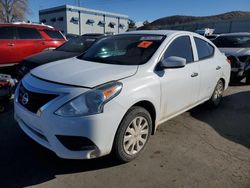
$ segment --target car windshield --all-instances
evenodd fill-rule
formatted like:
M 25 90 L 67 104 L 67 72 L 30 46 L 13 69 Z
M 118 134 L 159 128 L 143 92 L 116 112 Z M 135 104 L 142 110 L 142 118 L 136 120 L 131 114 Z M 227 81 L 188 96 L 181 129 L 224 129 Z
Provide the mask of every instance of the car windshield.
M 220 48 L 250 48 L 250 35 L 242 36 L 244 35 L 241 35 L 237 36 L 221 36 L 217 38 L 213 41 L 216 46 Z
M 138 65 L 146 63 L 152 56 L 166 37 L 162 35 L 156 35 L 134 34 L 122 34 L 124 35 L 119 35 L 108 37 L 110 38 L 103 39 L 94 44 L 87 52 L 78 58 L 84 60 L 97 62 L 102 63 L 110 64 L 129 65 Z
M 95 41 L 96 43 L 97 37 L 80 36 L 80 37 L 73 38 L 68 41 L 61 46 L 56 49 L 58 51 L 72 52 L 81 53 L 85 52 Z

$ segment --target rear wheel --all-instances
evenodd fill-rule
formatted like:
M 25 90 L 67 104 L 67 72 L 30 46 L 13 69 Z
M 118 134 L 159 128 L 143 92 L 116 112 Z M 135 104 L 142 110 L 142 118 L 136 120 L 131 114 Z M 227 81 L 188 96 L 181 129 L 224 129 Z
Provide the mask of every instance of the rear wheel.
M 114 143 L 114 153 L 117 158 L 121 161 L 124 162 L 128 162 L 132 160 L 138 156 L 143 150 L 149 139 L 150 135 L 152 131 L 152 120 L 150 115 L 148 111 L 141 107 L 132 107 L 125 116 L 118 129 L 117 132 Z
M 210 106 L 215 108 L 219 106 L 222 100 L 224 89 L 224 84 L 222 80 L 219 80 L 212 95 L 212 96 L 209 101 Z

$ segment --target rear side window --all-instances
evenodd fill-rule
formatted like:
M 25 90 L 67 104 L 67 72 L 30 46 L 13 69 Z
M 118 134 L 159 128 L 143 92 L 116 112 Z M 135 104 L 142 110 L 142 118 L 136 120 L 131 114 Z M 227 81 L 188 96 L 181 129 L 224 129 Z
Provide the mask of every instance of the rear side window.
M 64 39 L 63 35 L 58 31 L 52 30 L 44 30 L 44 31 L 50 38 L 55 39 Z
M 214 52 L 214 47 L 207 42 L 201 39 L 194 37 L 195 42 L 198 54 L 199 60 L 205 59 L 210 57 L 213 56 Z
M 18 29 L 17 27 L 17 34 L 18 32 L 19 39 L 42 39 L 42 38 L 39 32 L 37 32 L 39 31 L 33 28 L 23 28 L 19 27 Z
M 167 58 L 173 56 L 182 57 L 180 58 L 185 58 L 187 63 L 193 62 L 194 61 L 193 57 L 193 53 L 191 44 L 190 37 L 188 36 L 181 36 L 174 40 L 169 46 L 164 54 L 164 58 Z
M 8 39 L 14 39 L 14 28 L 12 27 L 0 27 L 0 40 L 3 39 L 1 40 Z

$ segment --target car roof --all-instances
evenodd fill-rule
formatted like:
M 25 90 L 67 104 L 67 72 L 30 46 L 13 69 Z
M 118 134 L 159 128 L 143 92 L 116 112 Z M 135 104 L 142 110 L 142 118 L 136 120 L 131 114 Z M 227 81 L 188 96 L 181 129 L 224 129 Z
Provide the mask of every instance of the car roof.
M 190 34 L 194 35 L 194 33 L 188 31 L 184 31 L 170 30 L 139 30 L 137 31 L 131 31 L 123 33 L 124 34 L 148 34 L 159 35 L 163 35 L 168 36 L 174 34 Z
M 249 36 L 248 35 L 250 36 L 250 32 L 239 32 L 235 33 L 226 33 L 218 35 L 220 36 L 247 36 L 245 35 Z
M 54 27 L 46 25 L 38 24 L 21 23 L 20 23 L 7 23 L 3 24 L 0 24 L 0 28 L 2 26 L 8 27 L 6 26 L 13 27 L 17 27 L 15 26 L 29 28 L 46 29 L 51 30 L 56 30 Z

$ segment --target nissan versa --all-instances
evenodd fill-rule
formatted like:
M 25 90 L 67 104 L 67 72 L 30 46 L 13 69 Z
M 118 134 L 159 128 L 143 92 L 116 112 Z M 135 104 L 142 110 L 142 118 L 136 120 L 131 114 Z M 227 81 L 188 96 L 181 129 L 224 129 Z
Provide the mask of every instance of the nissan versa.
M 16 90 L 15 99 L 15 118 L 24 132 L 37 142 L 53 151 L 61 158 L 78 159 L 87 159 L 99 157 L 113 152 L 121 161 L 126 162 L 130 161 L 139 155 L 144 148 L 149 139 L 150 135 L 154 134 L 158 125 L 208 100 L 211 106 L 216 107 L 220 104 L 224 90 L 228 87 L 230 72 L 230 65 L 225 56 L 207 39 L 200 35 L 188 32 L 163 31 L 138 31 L 121 34 L 99 40 L 87 52 L 80 56 L 47 64 L 34 69 L 22 79 Z

